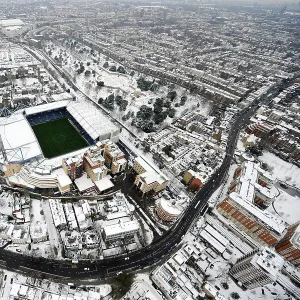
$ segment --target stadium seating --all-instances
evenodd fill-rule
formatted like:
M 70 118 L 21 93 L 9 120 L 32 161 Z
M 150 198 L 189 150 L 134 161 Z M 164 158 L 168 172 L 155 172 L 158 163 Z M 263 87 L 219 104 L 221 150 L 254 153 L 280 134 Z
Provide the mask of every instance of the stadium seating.
M 79 123 L 66 109 L 67 108 L 59 108 L 61 109 L 50 110 L 52 111 L 47 111 L 39 113 L 33 115 L 27 116 L 28 123 L 32 126 L 37 125 L 56 120 L 63 118 L 67 118 L 72 122 L 74 126 L 81 135 L 88 143 L 89 145 L 93 145 L 96 143 L 95 142 Z

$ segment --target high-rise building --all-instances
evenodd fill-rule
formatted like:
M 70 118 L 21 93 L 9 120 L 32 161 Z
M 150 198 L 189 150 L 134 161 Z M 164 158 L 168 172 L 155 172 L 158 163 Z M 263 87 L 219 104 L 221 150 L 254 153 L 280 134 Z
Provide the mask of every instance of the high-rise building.
M 284 236 L 278 243 L 275 247 L 276 251 L 281 255 L 288 261 L 295 265 L 296 267 L 300 267 L 300 221 L 288 227 L 287 233 Z
M 75 157 L 71 157 L 62 160 L 62 166 L 65 172 L 70 178 L 70 179 L 74 181 L 76 179 L 82 176 L 83 172 L 83 165 L 81 156 L 73 156 Z
M 261 249 L 257 248 L 257 249 L 249 253 L 238 259 L 235 265 L 231 268 L 229 272 L 231 276 L 242 283 L 246 288 L 251 289 L 265 285 L 276 281 L 277 275 L 280 271 L 284 263 L 284 259 L 270 249 L 266 247 Z

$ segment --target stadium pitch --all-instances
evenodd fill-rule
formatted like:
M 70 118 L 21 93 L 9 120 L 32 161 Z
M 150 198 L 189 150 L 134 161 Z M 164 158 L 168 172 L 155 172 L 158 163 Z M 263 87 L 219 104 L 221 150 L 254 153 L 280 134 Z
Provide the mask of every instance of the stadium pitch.
M 55 157 L 87 147 L 89 145 L 85 139 L 76 130 L 67 118 L 63 118 L 58 120 L 52 121 L 46 123 L 33 126 L 32 127 L 38 141 L 43 152 L 45 158 L 51 158 Z

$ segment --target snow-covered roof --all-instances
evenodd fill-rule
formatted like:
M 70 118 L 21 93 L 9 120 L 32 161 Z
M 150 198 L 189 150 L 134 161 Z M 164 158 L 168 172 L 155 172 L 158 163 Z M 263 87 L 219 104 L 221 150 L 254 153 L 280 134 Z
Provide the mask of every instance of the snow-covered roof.
M 42 152 L 38 142 L 34 133 L 31 127 L 25 117 L 20 113 L 16 113 L 9 117 L 5 118 L 0 118 L 0 133 L 3 143 L 4 148 L 6 152 L 8 162 L 16 162 L 25 161 L 38 156 L 42 156 Z
M 112 136 L 116 136 L 119 132 L 119 128 L 115 125 L 98 109 L 93 105 L 89 103 L 81 102 L 70 102 L 67 108 L 69 112 L 80 124 L 89 135 L 94 139 L 100 138 L 100 140 L 108 139 Z
M 44 104 L 31 107 L 24 109 L 25 115 L 29 116 L 30 115 L 52 110 L 62 108 L 67 106 L 70 101 L 68 100 L 64 101 L 61 101 Z
M 0 26 L 6 27 L 9 26 L 23 26 L 24 24 L 24 22 L 22 20 L 18 19 L 8 19 L 4 20 L 0 20 Z
M 96 181 L 94 183 L 101 192 L 113 187 L 114 186 L 113 184 L 108 177 L 104 177 L 103 179 Z
M 137 231 L 139 230 L 139 223 L 135 220 L 131 221 L 125 222 L 120 221 L 119 223 L 107 226 L 104 229 L 105 233 L 107 237 L 112 236 L 118 235 L 120 234 L 124 234 Z
M 221 253 L 223 253 L 226 249 L 226 247 L 216 239 L 210 233 L 204 229 L 200 232 L 200 236 L 206 240 L 210 244 L 218 251 Z
M 83 174 L 83 176 L 79 178 L 75 179 L 75 183 L 79 191 L 82 192 L 90 188 L 94 187 L 94 184 L 91 179 L 87 177 L 87 174 Z
M 258 265 L 266 272 L 275 280 L 278 273 L 282 268 L 284 263 L 284 259 L 279 255 L 274 252 L 269 248 L 265 247 L 263 250 L 253 257 L 253 261 L 255 261 L 257 265 Z
M 286 228 L 286 225 L 283 219 L 276 217 L 269 213 L 265 211 L 263 211 L 256 206 L 246 201 L 239 195 L 235 192 L 229 194 L 229 198 L 231 199 L 246 210 L 257 218 L 261 220 L 261 221 L 272 229 L 279 234 L 282 234 Z
M 160 204 L 161 208 L 169 215 L 178 217 L 182 212 L 182 210 L 183 208 L 177 205 L 173 204 L 172 203 L 172 202 L 163 198 L 161 198 L 160 200 Z

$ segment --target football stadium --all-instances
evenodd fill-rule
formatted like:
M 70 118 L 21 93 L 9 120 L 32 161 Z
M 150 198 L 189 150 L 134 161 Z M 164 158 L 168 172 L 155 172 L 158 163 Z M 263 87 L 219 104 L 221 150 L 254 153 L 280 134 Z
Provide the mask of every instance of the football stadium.
M 99 141 L 107 139 L 117 142 L 119 135 L 119 128 L 114 124 L 98 109 L 91 103 L 68 101 L 59 101 L 28 108 L 18 111 L 7 117 L 0 117 L 0 145 L 2 157 L 2 161 L 12 164 L 16 164 L 33 162 L 37 162 L 45 159 L 50 160 L 54 158 L 72 155 L 72 152 L 89 147 Z

